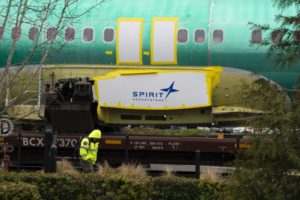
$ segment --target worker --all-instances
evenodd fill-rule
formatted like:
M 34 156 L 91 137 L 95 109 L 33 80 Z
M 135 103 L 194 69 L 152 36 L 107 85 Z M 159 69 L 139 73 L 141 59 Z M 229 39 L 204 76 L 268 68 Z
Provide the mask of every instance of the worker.
M 80 160 L 81 166 L 84 172 L 92 172 L 93 170 L 93 166 L 96 162 L 97 158 L 97 154 L 99 146 L 99 143 L 102 135 L 100 130 L 93 130 L 89 135 L 89 136 L 82 139 L 81 141 L 79 155 L 80 153 Z

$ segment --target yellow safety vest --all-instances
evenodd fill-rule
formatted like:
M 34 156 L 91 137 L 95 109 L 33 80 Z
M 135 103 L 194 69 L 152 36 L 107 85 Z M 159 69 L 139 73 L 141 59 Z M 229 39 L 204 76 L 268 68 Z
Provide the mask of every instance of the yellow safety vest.
M 97 154 L 99 145 L 98 141 L 97 143 L 90 142 L 89 138 L 83 138 L 81 142 L 80 149 L 80 156 L 82 160 L 89 161 L 93 164 L 95 164 L 97 159 Z

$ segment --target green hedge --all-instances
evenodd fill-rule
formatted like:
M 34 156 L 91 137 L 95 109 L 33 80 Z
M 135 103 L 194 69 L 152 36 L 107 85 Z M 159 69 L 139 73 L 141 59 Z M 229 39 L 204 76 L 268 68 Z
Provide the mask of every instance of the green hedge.
M 165 199 L 182 199 L 186 200 L 193 199 L 218 199 L 221 191 L 222 184 L 215 182 L 206 182 L 193 179 L 173 177 L 168 177 L 164 176 L 160 177 L 147 177 L 142 179 L 134 180 L 115 175 L 108 175 L 104 176 L 93 174 L 81 174 L 77 175 L 59 174 L 26 173 L 2 173 L 0 176 L 0 182 L 4 182 L 4 181 L 17 183 L 22 182 L 33 185 L 37 188 L 38 192 L 44 200 L 62 199 L 66 200 L 71 199 L 94 200 L 98 199 L 113 200 L 125 200 L 129 199 L 134 200 L 139 200 L 146 199 L 150 200 Z M 31 185 L 27 185 L 28 188 Z
M 19 182 L 20 183 L 5 182 L 1 182 L 0 185 L 0 199 L 3 200 L 40 200 L 41 198 L 36 186 L 30 184 Z
M 182 199 L 186 200 L 195 199 L 197 198 L 197 193 L 199 193 L 197 186 L 197 182 L 183 178 L 180 181 L 178 178 L 174 177 L 156 177 L 158 178 L 154 178 L 150 185 L 151 185 L 149 188 L 151 196 L 151 199 L 158 199 L 162 200 L 173 199 Z

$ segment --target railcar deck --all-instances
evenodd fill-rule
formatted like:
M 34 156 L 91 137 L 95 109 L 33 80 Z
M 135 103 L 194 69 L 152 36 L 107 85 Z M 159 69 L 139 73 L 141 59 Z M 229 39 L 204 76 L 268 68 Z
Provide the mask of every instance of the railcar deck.
M 118 166 L 124 162 L 139 163 L 148 166 L 155 164 L 194 165 L 197 152 L 200 156 L 201 165 L 217 165 L 222 166 L 227 165 L 235 159 L 237 151 L 250 147 L 242 137 L 219 138 L 216 136 L 165 136 L 143 135 L 135 135 L 105 134 L 101 139 L 98 157 L 99 162 L 107 161 L 111 166 Z M 40 133 L 26 132 L 14 133 L 6 137 L 1 138 L 1 142 L 0 151 L 2 160 L 3 156 L 4 146 L 6 152 L 10 157 L 10 168 L 24 169 L 36 166 L 43 167 L 45 158 L 45 135 Z M 57 134 L 56 144 L 57 148 L 57 159 L 65 158 L 78 163 L 78 156 L 79 142 L 83 136 L 74 134 Z

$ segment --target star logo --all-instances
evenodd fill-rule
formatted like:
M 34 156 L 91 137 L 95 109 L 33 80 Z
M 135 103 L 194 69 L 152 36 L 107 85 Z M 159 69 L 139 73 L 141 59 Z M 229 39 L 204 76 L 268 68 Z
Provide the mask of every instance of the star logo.
M 179 91 L 179 90 L 174 89 L 173 86 L 174 88 L 174 82 L 176 81 L 173 81 L 171 85 L 167 88 L 159 89 L 162 91 L 167 92 L 167 94 L 165 98 L 166 99 L 169 95 L 171 93 Z

